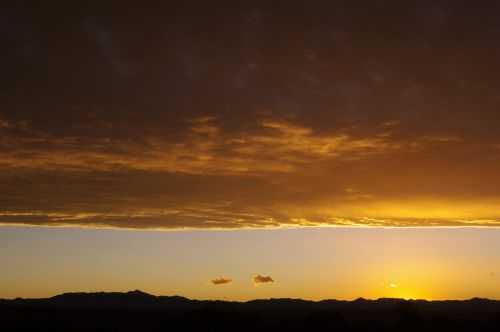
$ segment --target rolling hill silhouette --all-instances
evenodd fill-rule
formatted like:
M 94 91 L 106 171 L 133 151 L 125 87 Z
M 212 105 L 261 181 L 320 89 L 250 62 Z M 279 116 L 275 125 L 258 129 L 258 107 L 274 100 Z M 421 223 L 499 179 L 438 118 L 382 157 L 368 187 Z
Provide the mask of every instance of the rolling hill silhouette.
M 207 301 L 192 300 L 178 296 L 155 296 L 137 290 L 125 293 L 67 293 L 44 299 L 26 299 L 0 300 L 0 331 L 220 331 L 417 331 L 497 331 L 500 327 L 500 301 L 496 301 L 476 298 L 464 301 L 438 301 L 387 299 L 371 300 L 360 299 L 353 301 L 326 300 L 317 302 L 295 299 L 281 299 L 255 300 L 247 302 Z

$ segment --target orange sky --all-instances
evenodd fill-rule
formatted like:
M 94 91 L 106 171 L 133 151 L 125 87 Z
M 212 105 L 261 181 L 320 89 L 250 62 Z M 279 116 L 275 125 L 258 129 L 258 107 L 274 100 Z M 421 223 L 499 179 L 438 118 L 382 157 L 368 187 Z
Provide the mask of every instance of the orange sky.
M 137 289 L 160 295 L 179 295 L 200 299 L 248 300 L 257 298 L 288 297 L 318 300 L 328 298 L 344 299 L 392 297 L 436 299 L 462 299 L 474 297 L 500 298 L 498 261 L 500 257 L 500 231 L 496 229 L 403 229 L 351 228 L 283 230 L 164 232 L 32 228 L 7 228 L 0 229 L 0 265 L 5 267 L 0 277 L 0 298 L 23 297 L 46 297 L 64 292 L 85 291 L 125 291 Z M 267 281 L 269 276 L 274 282 L 256 284 L 254 278 L 260 275 L 259 280 Z M 214 285 L 211 281 L 220 278 L 231 281 Z

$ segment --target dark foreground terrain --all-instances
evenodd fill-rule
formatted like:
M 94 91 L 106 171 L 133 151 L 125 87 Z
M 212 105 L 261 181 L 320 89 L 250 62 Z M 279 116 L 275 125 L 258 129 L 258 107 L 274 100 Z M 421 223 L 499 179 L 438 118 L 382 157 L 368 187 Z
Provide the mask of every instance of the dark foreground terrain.
M 257 300 L 244 303 L 213 301 L 197 301 L 179 297 L 157 297 L 138 291 L 126 293 L 75 293 L 65 294 L 46 299 L 30 299 L 0 300 L 0 331 L 192 331 L 392 331 L 500 331 L 500 301 L 473 299 L 465 301 L 409 301 L 394 299 L 343 301 L 328 300 L 319 302 L 285 299 Z

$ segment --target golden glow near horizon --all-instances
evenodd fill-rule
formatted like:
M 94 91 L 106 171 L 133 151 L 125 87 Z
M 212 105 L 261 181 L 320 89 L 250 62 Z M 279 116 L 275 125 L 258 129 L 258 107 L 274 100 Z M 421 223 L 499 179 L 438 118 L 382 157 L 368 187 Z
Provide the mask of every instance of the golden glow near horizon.
M 500 272 L 494 263 L 500 259 L 500 231 L 496 229 L 406 229 L 354 228 L 282 230 L 258 230 L 167 232 L 29 228 L 3 228 L 0 232 L 0 266 L 9 266 L 0 277 L 0 297 L 46 297 L 65 292 L 84 291 L 125 291 L 136 289 L 159 295 L 179 295 L 197 299 L 221 299 L 242 301 L 258 298 L 346 299 L 351 300 L 361 297 L 371 299 L 387 297 L 396 298 L 433 300 L 484 297 L 500 299 L 497 276 Z M 37 249 L 32 251 L 34 242 Z

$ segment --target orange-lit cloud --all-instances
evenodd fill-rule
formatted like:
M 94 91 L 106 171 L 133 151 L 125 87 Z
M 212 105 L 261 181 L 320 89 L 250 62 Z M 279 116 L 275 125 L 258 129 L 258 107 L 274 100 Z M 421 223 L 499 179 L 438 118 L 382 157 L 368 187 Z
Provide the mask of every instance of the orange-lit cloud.
M 0 154 L 0 161 L 3 205 L 0 210 L 0 223 L 54 226 L 110 227 L 161 229 L 188 229 L 262 228 L 346 225 L 392 226 L 427 225 L 496 225 L 497 216 L 481 213 L 481 208 L 473 208 L 478 213 L 436 213 L 435 209 L 418 210 L 413 198 L 405 202 L 388 204 L 394 193 L 374 181 L 391 175 L 384 172 L 357 170 L 363 164 L 375 168 L 381 160 L 397 160 L 401 154 L 409 153 L 416 156 L 437 144 L 456 144 L 455 140 L 421 138 L 415 150 L 409 142 L 386 133 L 359 135 L 340 129 L 336 132 L 320 133 L 302 124 L 266 117 L 256 120 L 250 129 L 235 132 L 228 129 L 214 115 L 185 120 L 186 127 L 177 138 L 148 136 L 139 141 L 98 137 L 53 135 L 40 132 L 28 125 L 6 129 Z M 419 182 L 421 177 L 417 176 L 405 182 Z M 408 193 L 396 188 L 396 195 Z M 414 208 L 408 214 L 402 211 Z M 394 175 L 402 176 L 398 170 Z M 392 185 L 395 180 L 387 179 Z
M 261 121 L 255 132 L 225 133 L 218 127 L 214 118 L 197 118 L 192 120 L 183 140 L 179 142 L 171 142 L 159 137 L 148 137 L 140 144 L 106 138 L 89 140 L 81 137 L 68 137 L 60 138 L 32 133 L 30 137 L 5 137 L 5 142 L 18 148 L 0 153 L 0 164 L 9 167 L 47 169 L 112 171 L 119 169 L 126 169 L 146 171 L 175 172 L 193 174 L 242 174 L 287 173 L 298 171 L 309 163 L 338 158 L 357 159 L 379 153 L 385 153 L 401 148 L 401 143 L 391 141 L 388 137 L 372 136 L 356 138 L 344 133 L 322 136 L 314 135 L 312 129 L 277 121 Z
M 0 224 L 18 224 L 52 226 L 111 227 L 139 229 L 218 229 L 329 226 L 372 226 L 395 227 L 436 226 L 499 226 L 500 215 L 495 212 L 500 199 L 496 195 L 496 183 L 500 178 L 492 164 L 478 164 L 474 161 L 458 165 L 453 162 L 464 148 L 476 154 L 479 146 L 466 144 L 454 136 L 420 136 L 411 142 L 394 134 L 377 132 L 359 136 L 339 129 L 337 133 L 319 133 L 306 126 L 288 121 L 266 118 L 257 120 L 249 131 L 228 131 L 217 118 L 212 116 L 186 120 L 186 130 L 176 140 L 156 137 L 145 137 L 142 142 L 131 142 L 121 139 L 74 137 L 56 137 L 39 133 L 28 126 L 22 126 L 22 136 L 7 130 L 0 160 L 3 205 L 0 210 Z M 449 152 L 448 160 L 441 161 L 439 152 L 443 149 Z M 442 172 L 443 161 L 452 171 Z M 382 132 L 388 125 L 380 125 Z M 395 122 L 391 128 L 402 125 Z

